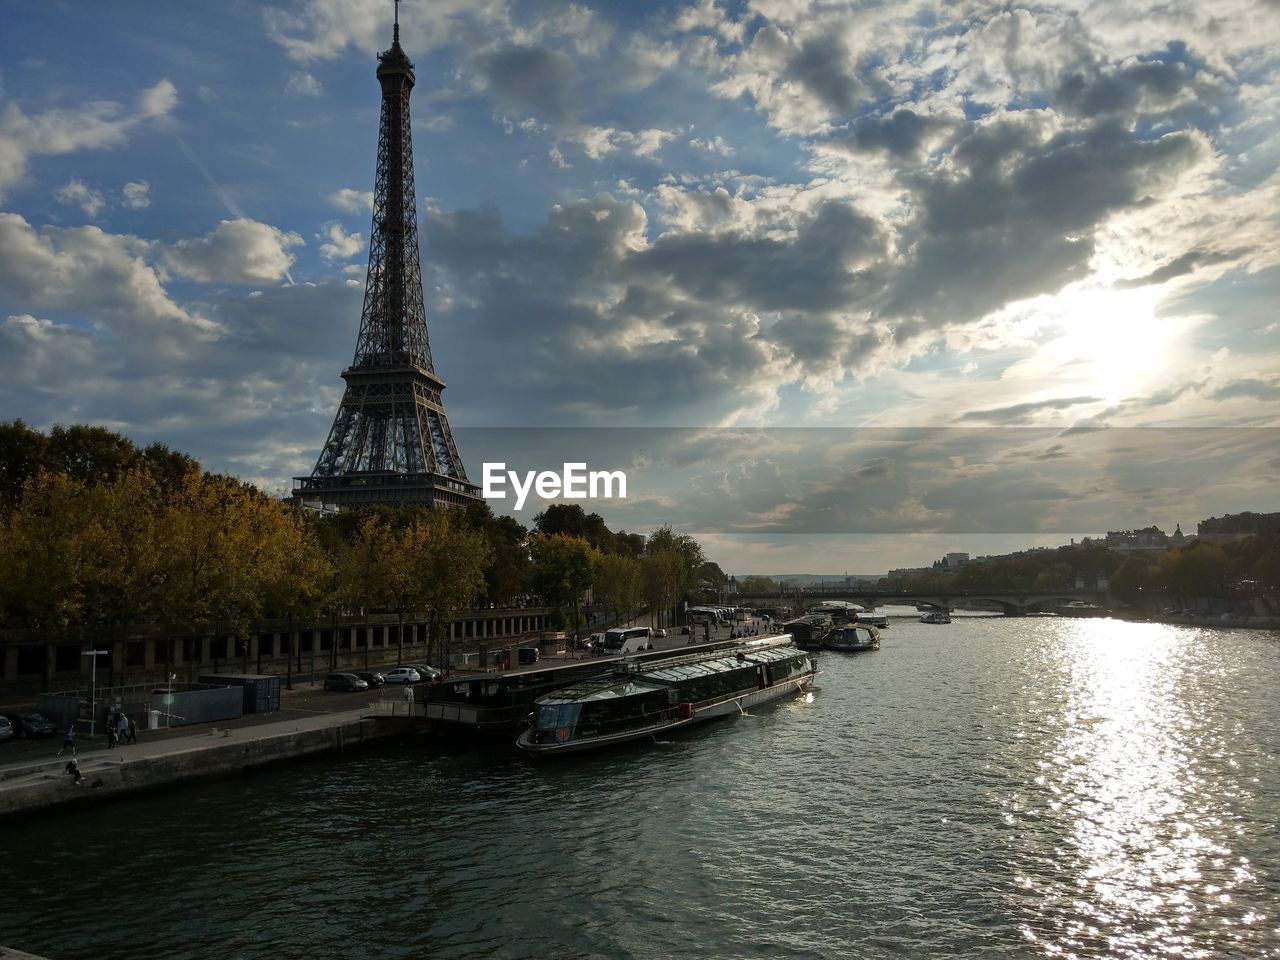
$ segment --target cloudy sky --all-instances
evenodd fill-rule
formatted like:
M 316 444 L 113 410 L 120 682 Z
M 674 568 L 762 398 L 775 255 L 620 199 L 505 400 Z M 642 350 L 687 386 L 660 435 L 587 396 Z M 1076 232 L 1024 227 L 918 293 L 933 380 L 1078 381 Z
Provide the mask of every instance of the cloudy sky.
M 430 338 L 448 409 L 473 480 L 495 455 L 524 470 L 571 459 L 634 470 L 628 503 L 591 503 L 614 525 L 644 531 L 666 518 L 701 536 L 724 567 L 739 572 L 878 570 L 928 561 L 950 548 L 982 553 L 1152 522 L 1169 528 L 1226 512 L 1280 509 L 1280 230 L 1280 3 L 1269 0 L 1011 4 L 773 0 L 572 3 L 513 0 L 404 0 L 401 41 L 416 65 L 414 144 Z M 334 415 L 356 339 L 367 251 L 379 105 L 375 55 L 390 44 L 392 0 L 5 2 L 0 47 L 0 419 L 109 425 L 141 443 L 159 440 L 275 492 L 312 468 Z

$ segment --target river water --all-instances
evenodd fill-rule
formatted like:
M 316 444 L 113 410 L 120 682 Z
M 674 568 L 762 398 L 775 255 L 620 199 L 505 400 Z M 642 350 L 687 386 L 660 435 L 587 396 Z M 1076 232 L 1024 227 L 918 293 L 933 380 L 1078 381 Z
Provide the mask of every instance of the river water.
M 950 627 L 895 621 L 875 654 L 823 654 L 813 694 L 695 729 L 669 742 L 538 765 L 504 750 L 453 753 L 419 741 L 321 760 L 21 824 L 0 824 L 0 942 L 57 959 L 170 958 L 526 957 L 535 958 L 1171 957 L 1280 956 L 1280 635 L 1086 620 L 957 617 Z

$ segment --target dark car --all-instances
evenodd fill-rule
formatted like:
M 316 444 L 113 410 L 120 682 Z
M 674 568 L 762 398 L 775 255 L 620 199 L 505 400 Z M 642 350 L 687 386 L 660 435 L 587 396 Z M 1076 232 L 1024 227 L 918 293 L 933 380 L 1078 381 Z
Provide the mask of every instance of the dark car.
M 6 742 L 14 737 L 14 727 L 6 717 L 0 716 L 0 743 Z
M 386 678 L 380 672 L 358 672 L 354 675 L 365 681 L 370 688 L 375 688 L 383 686 L 386 682 Z
M 540 650 L 536 647 L 520 647 L 518 650 L 518 662 L 523 665 L 527 665 L 537 663 L 540 658 Z
M 349 692 L 358 692 L 368 689 L 368 683 L 356 675 L 347 673 L 335 673 L 327 675 L 324 681 L 324 689 Z
M 56 728 L 52 721 L 40 714 L 35 712 L 23 714 L 6 714 L 5 716 L 12 725 L 16 736 L 23 739 L 45 737 L 51 736 L 56 732 Z

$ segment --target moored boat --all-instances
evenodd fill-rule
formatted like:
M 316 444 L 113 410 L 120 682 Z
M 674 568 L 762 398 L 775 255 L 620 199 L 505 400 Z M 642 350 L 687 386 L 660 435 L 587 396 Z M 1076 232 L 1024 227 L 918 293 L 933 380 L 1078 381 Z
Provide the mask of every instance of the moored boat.
M 656 735 L 720 716 L 738 714 L 749 708 L 798 692 L 817 672 L 812 658 L 794 645 L 789 635 L 754 638 L 727 650 L 673 657 L 665 661 L 632 664 L 628 673 L 564 688 L 538 698 L 532 725 L 518 736 L 516 745 L 532 756 L 548 756 L 602 748 Z
M 827 614 L 810 614 L 788 621 L 782 625 L 782 630 L 791 636 L 796 646 L 803 650 L 821 650 L 823 642 L 833 628 L 833 618 Z
M 879 630 L 887 629 L 889 625 L 888 617 L 883 615 L 869 616 L 858 615 L 857 624 L 869 625 Z
M 945 611 L 935 610 L 919 618 L 919 622 L 929 624 L 951 624 L 951 618 Z
M 859 623 L 837 628 L 830 633 L 823 644 L 824 649 L 841 652 L 861 652 L 880 649 L 880 639 L 878 629 L 867 624 Z

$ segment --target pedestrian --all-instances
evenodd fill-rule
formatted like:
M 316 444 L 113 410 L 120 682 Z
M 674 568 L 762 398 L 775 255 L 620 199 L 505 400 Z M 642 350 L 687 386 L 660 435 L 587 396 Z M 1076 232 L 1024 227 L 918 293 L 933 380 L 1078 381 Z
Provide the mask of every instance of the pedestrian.
M 127 732 L 129 720 L 122 710 L 118 715 L 116 723 L 116 728 L 117 736 L 120 742 L 124 742 Z
M 107 734 L 109 749 L 114 749 L 118 744 L 119 739 L 116 727 L 113 725 L 108 727 Z
M 75 785 L 82 786 L 82 775 L 79 769 L 77 760 L 72 757 L 65 766 L 65 770 L 72 778 Z
M 74 738 L 75 732 L 74 727 L 74 723 L 69 723 L 64 733 L 64 738 L 62 747 L 58 752 L 57 756 L 61 756 L 69 748 L 74 758 L 76 754 L 76 748 Z
M 129 719 L 127 727 L 127 743 L 137 744 L 137 732 L 138 728 L 136 723 L 133 719 Z
M 414 701 L 414 695 L 412 685 L 405 683 L 403 693 L 405 702 L 411 706 Z

